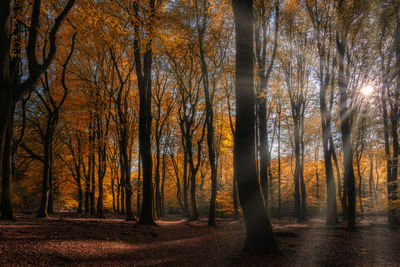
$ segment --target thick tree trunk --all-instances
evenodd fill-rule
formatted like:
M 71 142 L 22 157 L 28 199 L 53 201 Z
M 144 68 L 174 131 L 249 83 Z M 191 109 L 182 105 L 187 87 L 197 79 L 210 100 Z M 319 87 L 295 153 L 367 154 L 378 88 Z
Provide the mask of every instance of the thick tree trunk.
M 183 172 L 184 170 L 183 179 L 183 199 L 184 211 L 184 215 L 185 217 L 189 217 L 190 216 L 188 200 L 188 190 L 189 184 L 187 171 L 188 165 L 187 157 L 185 154 L 184 159 L 184 165 Z
M 13 25 L 14 0 L 6 0 L 4 1 L 0 1 L 0 70 L 0 106 L 1 110 L 0 123 L 0 168 L 3 168 L 3 165 L 7 164 L 7 159 L 3 160 L 3 157 L 8 158 L 9 156 L 5 147 L 9 146 L 7 138 L 8 126 L 13 115 L 11 111 L 12 103 L 13 101 L 11 93 L 11 82 L 12 82 L 10 70 L 11 56 L 11 48 Z M 6 184 L 8 179 L 7 176 L 9 175 L 7 170 L 0 170 L 0 174 L 6 176 L 1 178 Z M 8 185 L 3 185 L 6 187 L 5 191 L 5 195 L 7 195 Z M 4 203 L 4 209 L 6 209 L 7 201 L 5 198 Z M 4 215 L 1 216 L 7 216 L 6 210 L 4 210 Z
M 400 225 L 400 210 L 398 202 L 399 197 L 398 182 L 398 168 L 400 151 L 399 142 L 398 132 L 400 100 L 400 16 L 399 12 L 400 8 L 399 4 L 397 4 L 396 11 L 396 31 L 394 43 L 395 48 L 396 60 L 396 86 L 393 104 L 390 114 L 391 127 L 392 147 L 392 152 L 391 173 L 390 179 L 387 184 L 388 196 L 388 220 L 390 224 L 395 225 Z
M 352 110 L 347 107 L 348 98 L 348 84 L 346 76 L 345 78 L 344 62 L 345 52 L 347 44 L 347 32 L 342 32 L 337 38 L 337 47 L 339 55 L 339 59 L 338 80 L 340 100 L 339 101 L 339 105 L 341 132 L 343 147 L 344 175 L 345 190 L 347 197 L 348 208 L 347 213 L 348 224 L 347 225 L 349 231 L 354 231 L 356 227 L 356 216 L 355 183 L 355 176 L 353 166 L 353 153 L 351 137 L 352 125 L 351 123 L 352 119 Z
M 293 118 L 295 124 L 294 129 L 294 144 L 295 160 L 294 181 L 295 189 L 294 193 L 294 197 L 295 217 L 297 218 L 297 222 L 302 222 L 303 218 L 302 213 L 301 196 L 300 191 L 300 181 L 301 163 L 300 138 L 299 127 L 297 122 L 297 118 Z
M 151 137 L 151 124 L 152 119 L 151 112 L 151 96 L 152 86 L 151 82 L 152 56 L 152 36 L 155 7 L 155 0 L 149 0 L 150 11 L 149 14 L 149 21 L 147 27 L 149 38 L 146 42 L 146 51 L 143 57 L 143 68 L 141 64 L 142 61 L 140 53 L 138 36 L 139 32 L 139 26 L 135 26 L 135 33 L 134 48 L 136 69 L 136 73 L 138 77 L 139 98 L 139 143 L 140 155 L 142 159 L 143 179 L 143 198 L 140 218 L 138 223 L 148 225 L 154 225 L 154 207 L 153 203 L 154 199 L 152 168 Z M 135 0 L 134 5 L 135 12 L 138 16 L 139 10 L 139 4 Z
M 266 207 L 268 210 L 269 204 L 269 194 L 268 167 L 269 167 L 268 160 L 269 162 L 268 155 L 268 139 L 266 113 L 266 97 L 260 97 L 258 104 L 257 113 L 259 133 L 260 147 L 259 145 L 260 169 L 260 180 L 261 186 L 263 193 Z M 265 94 L 265 92 L 260 92 L 260 94 Z
M 52 160 L 50 160 L 50 167 L 49 184 L 49 195 L 48 200 L 47 213 L 49 214 L 53 214 L 54 212 L 54 192 L 53 181 L 52 164 Z M 49 156 L 52 157 L 52 155 Z
M 97 208 L 97 212 L 96 217 L 99 218 L 105 218 L 104 213 L 103 198 L 104 200 L 103 187 L 103 178 L 100 178 L 99 176 L 98 187 L 98 191 L 99 191 L 98 195 Z
M 126 188 L 126 171 L 125 169 L 123 152 L 121 151 L 120 156 L 120 177 L 121 175 L 120 182 L 120 197 L 121 195 L 120 202 L 120 213 L 121 215 L 125 215 L 125 204 L 126 200 L 125 196 Z M 122 148 L 120 149 L 122 150 Z
M 141 195 L 141 158 L 139 153 L 138 158 L 138 169 L 137 186 L 137 215 L 139 216 L 141 213 L 141 201 L 140 203 Z
M 234 218 L 237 219 L 239 218 L 239 209 L 238 198 L 237 185 L 237 181 L 236 168 L 234 167 L 233 174 L 233 182 L 232 186 L 233 188 L 232 192 L 233 196 L 232 195 L 233 200 Z M 236 152 L 234 147 L 233 156 L 233 166 L 235 166 L 236 166 Z
M 197 206 L 196 187 L 196 177 L 192 172 L 190 175 L 190 189 L 191 207 L 190 220 L 194 221 L 198 221 L 200 220 L 198 211 Z
M 12 148 L 11 150 L 12 142 L 12 122 L 10 122 L 5 139 L 3 154 L 2 167 L 2 180 L 1 203 L 1 218 L 8 220 L 13 220 L 14 218 L 11 200 L 11 191 L 12 169 Z
M 104 211 L 104 189 L 103 185 L 104 179 L 106 172 L 106 145 L 104 144 L 104 140 L 101 139 L 105 137 L 99 134 L 100 133 L 102 133 L 102 129 L 99 129 L 98 138 L 98 188 L 99 194 L 98 192 L 97 211 L 96 217 L 99 218 L 105 218 Z
M 326 177 L 327 191 L 327 205 L 326 224 L 330 225 L 338 223 L 337 211 L 336 198 L 336 189 L 333 172 L 332 161 L 332 157 L 331 148 L 329 148 L 330 123 L 327 122 L 328 118 L 326 118 L 324 114 L 326 114 L 326 109 L 321 107 L 321 117 L 325 117 L 325 123 L 322 123 L 322 132 L 323 136 L 322 138 L 323 144 L 324 160 Z
M 233 7 L 236 37 L 236 117 L 235 144 L 237 155 L 237 161 L 235 166 L 237 175 L 238 189 L 239 196 L 242 206 L 247 232 L 247 236 L 244 249 L 249 252 L 262 252 L 279 253 L 279 251 L 273 233 L 271 224 L 265 204 L 257 173 L 256 162 L 255 139 L 255 99 L 253 71 L 253 1 L 233 0 L 232 3 Z

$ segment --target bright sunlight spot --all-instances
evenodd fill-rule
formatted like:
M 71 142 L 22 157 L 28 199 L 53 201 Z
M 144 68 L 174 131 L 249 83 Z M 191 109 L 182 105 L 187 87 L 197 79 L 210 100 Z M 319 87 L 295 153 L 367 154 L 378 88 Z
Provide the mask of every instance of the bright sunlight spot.
M 366 96 L 370 95 L 374 90 L 373 86 L 369 85 L 364 86 L 361 90 L 361 93 Z

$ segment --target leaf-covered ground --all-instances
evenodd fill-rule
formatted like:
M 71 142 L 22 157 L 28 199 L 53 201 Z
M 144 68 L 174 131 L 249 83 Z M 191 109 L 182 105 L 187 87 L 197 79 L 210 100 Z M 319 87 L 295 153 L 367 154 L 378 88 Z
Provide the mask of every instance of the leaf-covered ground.
M 244 222 L 226 219 L 218 221 L 219 227 L 207 228 L 207 221 L 197 222 L 188 222 L 180 218 L 168 218 L 158 222 L 158 226 L 140 226 L 122 219 L 95 219 L 81 218 L 64 214 L 57 214 L 48 219 L 38 219 L 31 216 L 19 217 L 16 222 L 0 221 L 0 266 L 23 266 L 32 265 L 36 266 L 61 265 L 86 266 L 150 266 L 158 265 L 173 266 L 373 266 L 400 266 L 400 229 L 390 229 L 382 217 L 370 217 L 360 221 L 359 232 L 350 233 L 346 231 L 343 223 L 335 227 L 325 226 L 323 218 L 309 219 L 307 223 L 295 224 L 293 219 L 273 220 L 276 237 L 284 256 L 250 255 L 241 252 L 245 236 Z

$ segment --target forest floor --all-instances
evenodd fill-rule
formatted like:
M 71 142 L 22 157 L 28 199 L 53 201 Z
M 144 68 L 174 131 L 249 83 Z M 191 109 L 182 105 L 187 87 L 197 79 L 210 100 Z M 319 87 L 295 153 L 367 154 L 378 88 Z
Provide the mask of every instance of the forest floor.
M 200 222 L 189 222 L 181 218 L 169 217 L 157 222 L 158 226 L 142 226 L 116 218 L 100 219 L 78 217 L 70 214 L 56 214 L 49 219 L 39 219 L 29 215 L 19 216 L 15 222 L 0 221 L 0 266 L 47 266 L 62 265 L 85 266 L 218 266 L 400 266 L 400 228 L 389 228 L 384 217 L 368 217 L 360 221 L 358 231 L 351 233 L 346 231 L 343 223 L 333 227 L 326 226 L 323 218 L 311 218 L 306 223 L 296 224 L 293 218 L 272 219 L 276 237 L 282 252 L 283 256 L 251 255 L 242 252 L 245 235 L 244 222 L 227 219 L 219 219 L 217 227 L 207 227 L 207 219 Z

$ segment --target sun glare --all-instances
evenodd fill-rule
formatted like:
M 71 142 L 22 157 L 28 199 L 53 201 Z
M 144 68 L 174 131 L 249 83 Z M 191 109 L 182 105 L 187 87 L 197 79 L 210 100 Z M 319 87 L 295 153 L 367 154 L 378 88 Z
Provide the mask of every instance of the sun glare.
M 361 90 L 361 93 L 365 96 L 367 96 L 371 94 L 374 90 L 373 86 L 369 85 L 364 86 Z

